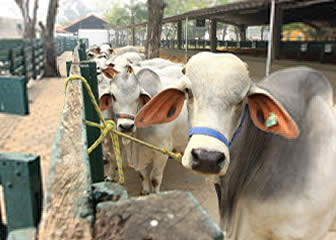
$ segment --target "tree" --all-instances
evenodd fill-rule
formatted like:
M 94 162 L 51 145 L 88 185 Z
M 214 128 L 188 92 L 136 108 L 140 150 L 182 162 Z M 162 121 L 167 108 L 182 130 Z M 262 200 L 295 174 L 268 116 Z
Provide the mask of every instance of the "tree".
M 108 23 L 108 27 L 115 29 L 128 25 L 132 23 L 138 23 L 143 22 L 147 20 L 147 8 L 145 4 L 140 2 L 135 2 L 137 1 L 133 0 L 129 4 L 121 5 L 117 3 L 113 4 L 111 9 L 106 13 L 104 14 L 104 18 Z M 116 34 L 116 38 L 123 37 L 122 35 L 121 37 L 122 32 L 117 31 Z M 144 35 L 144 31 L 140 34 Z M 132 36 L 136 34 L 132 33 Z
M 319 28 L 310 26 L 303 23 L 293 23 L 283 26 L 283 30 L 291 32 L 292 31 L 299 31 L 303 32 L 306 38 L 309 38 L 315 40 L 322 40 L 327 31 L 324 29 Z
M 123 26 L 129 25 L 130 23 L 130 15 L 128 11 L 118 3 L 114 3 L 116 4 L 113 4 L 111 10 L 104 14 L 104 20 L 108 21 L 107 27 L 114 29 L 117 29 Z M 124 37 L 123 34 L 123 30 L 122 32 L 116 31 L 115 38 L 116 45 L 118 46 L 120 42 L 120 39 Z
M 163 1 L 164 0 L 149 0 L 147 1 L 148 11 L 148 20 L 147 35 L 147 39 L 145 49 L 145 54 L 147 59 L 152 58 L 159 57 L 159 53 L 161 37 L 162 23 L 163 16 L 165 5 Z
M 171 16 L 198 9 L 203 8 L 210 7 L 216 5 L 221 5 L 230 2 L 230 0 L 205 0 L 201 1 L 197 0 L 166 0 L 167 6 L 165 9 L 165 16 Z M 188 30 L 188 35 L 192 38 L 196 37 L 203 39 L 206 32 L 210 32 L 210 26 L 207 20 L 205 28 L 197 28 L 194 19 L 193 21 L 189 21 L 188 25 L 192 30 Z M 164 34 L 167 40 L 169 36 L 174 35 L 177 30 L 176 25 L 170 25 L 166 26 L 165 25 Z M 223 38 L 224 39 L 228 24 L 222 24 Z M 184 35 L 184 30 L 183 33 Z
M 32 39 L 36 38 L 36 25 L 37 15 L 37 11 L 39 7 L 38 2 L 38 0 L 36 0 L 34 1 L 33 10 L 33 14 L 34 15 L 30 16 L 30 0 L 15 0 L 15 1 L 17 5 L 20 9 L 24 22 L 24 29 L 23 38 L 28 39 Z
M 80 0 L 70 0 L 72 1 L 64 0 L 59 0 L 59 5 L 63 7 L 59 9 L 59 10 L 57 18 L 57 22 L 68 21 L 72 22 L 76 20 L 87 16 L 88 14 L 93 12 L 94 10 L 88 8 L 85 3 L 88 1 Z M 105 3 L 107 2 L 105 1 L 101 1 Z
M 47 77 L 55 77 L 60 75 L 58 70 L 57 67 L 57 59 L 56 52 L 54 44 L 54 31 L 57 12 L 59 0 L 50 0 L 48 8 L 48 12 L 46 22 L 46 28 L 40 21 L 39 24 L 40 26 L 44 35 L 44 45 L 46 58 L 45 67 L 45 71 L 44 76 Z
M 135 3 L 135 0 L 131 0 L 130 3 L 131 4 L 125 4 L 125 7 L 130 11 L 131 19 L 131 24 L 135 24 L 136 18 L 141 21 L 147 18 L 147 11 L 144 9 L 141 8 L 144 7 L 144 4 L 140 3 Z M 133 26 L 131 30 L 132 31 L 132 35 L 131 33 L 132 39 L 132 43 L 134 46 L 135 42 L 135 29 Z
M 108 23 L 108 26 L 115 29 L 116 28 L 118 28 L 122 26 L 129 25 L 130 23 L 130 15 L 128 11 L 118 3 L 114 3 L 110 11 L 104 14 L 104 21 L 105 19 Z

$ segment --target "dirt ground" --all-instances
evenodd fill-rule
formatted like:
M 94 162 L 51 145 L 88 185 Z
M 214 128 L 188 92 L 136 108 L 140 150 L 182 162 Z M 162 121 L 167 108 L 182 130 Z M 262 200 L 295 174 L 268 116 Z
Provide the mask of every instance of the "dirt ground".
M 24 152 L 33 153 L 41 155 L 41 160 L 43 181 L 45 186 L 50 160 L 52 145 L 56 131 L 59 125 L 63 106 L 64 96 L 65 61 L 71 59 L 71 53 L 68 52 L 59 57 L 60 72 L 62 73 L 62 78 L 58 78 L 44 79 L 31 82 L 28 92 L 30 101 L 30 114 L 27 116 L 18 116 L 0 113 L 0 152 Z M 174 160 L 169 160 L 163 178 L 162 191 L 177 190 L 189 191 L 201 204 L 210 216 L 218 223 L 219 221 L 217 199 L 213 185 L 207 182 L 204 177 L 198 176 L 183 168 Z M 330 80 L 335 87 L 336 85 L 336 66 L 324 64 L 287 61 L 282 60 L 274 62 L 273 69 L 280 69 L 286 67 L 298 65 L 309 65 L 322 71 Z M 249 66 L 251 77 L 255 80 L 263 79 L 265 68 L 265 59 L 261 58 L 257 58 L 242 56 L 243 60 L 247 62 Z M 128 168 L 125 172 L 125 186 L 128 191 L 130 196 L 137 196 L 140 191 L 140 179 L 137 173 L 132 169 Z M 174 61 L 183 61 L 184 52 L 173 52 L 178 57 L 170 58 Z M 336 239 L 336 234 L 329 234 L 328 240 Z M 163 57 L 170 57 L 163 49 Z

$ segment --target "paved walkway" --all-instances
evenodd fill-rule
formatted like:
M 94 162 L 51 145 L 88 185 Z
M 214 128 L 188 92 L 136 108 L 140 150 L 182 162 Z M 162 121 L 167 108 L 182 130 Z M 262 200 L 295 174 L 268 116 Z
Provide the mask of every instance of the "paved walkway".
M 43 179 L 45 179 L 48 168 L 54 136 L 59 125 L 61 117 L 61 112 L 63 108 L 64 94 L 64 77 L 61 78 L 46 78 L 39 80 L 32 80 L 28 85 L 28 96 L 29 100 L 30 114 L 26 116 L 20 116 L 0 113 L 0 152 L 25 152 L 41 155 L 41 163 Z M 64 65 L 65 59 L 71 59 L 71 53 L 67 52 L 60 56 L 58 60 Z M 60 67 L 61 74 L 65 76 L 66 72 L 64 67 Z

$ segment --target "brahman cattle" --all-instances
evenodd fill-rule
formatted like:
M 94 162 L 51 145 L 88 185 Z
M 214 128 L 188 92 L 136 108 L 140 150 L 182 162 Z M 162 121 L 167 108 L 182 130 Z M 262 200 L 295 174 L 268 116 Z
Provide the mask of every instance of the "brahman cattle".
M 176 120 L 170 123 L 146 128 L 136 129 L 134 124 L 134 120 L 137 113 L 146 103 L 164 87 L 158 74 L 149 69 L 142 69 L 136 75 L 130 65 L 125 65 L 123 69 L 119 66 L 118 71 L 111 66 L 103 71 L 104 77 L 110 77 L 110 81 L 106 88 L 100 92 L 100 99 L 99 103 L 101 110 L 110 115 L 106 117 L 115 121 L 117 125 L 117 130 L 132 135 L 141 140 L 172 151 L 174 149 L 180 152 L 185 148 L 188 140 L 187 109 L 185 109 Z M 167 156 L 138 144 L 134 144 L 122 138 L 122 151 L 126 152 L 129 165 L 140 173 L 142 184 L 141 194 L 144 195 L 154 192 L 159 192 L 162 181 L 163 173 L 169 156 Z M 105 152 L 110 153 L 114 152 L 110 141 L 105 146 Z M 112 154 L 108 154 L 109 162 L 114 160 Z M 113 178 L 116 174 L 110 171 L 108 174 Z
M 138 114 L 135 121 L 137 128 L 168 122 L 177 118 L 186 100 L 188 106 L 190 126 L 189 133 L 190 137 L 188 145 L 185 150 L 182 162 L 183 166 L 203 175 L 216 176 L 217 180 L 215 187 L 218 196 L 222 230 L 226 233 L 227 238 L 233 240 L 322 240 L 335 221 L 336 205 L 336 117 L 333 105 L 333 91 L 327 79 L 318 71 L 305 67 L 295 67 L 275 72 L 256 85 L 250 80 L 247 65 L 234 55 L 228 54 L 199 53 L 192 57 L 186 65 L 184 77 L 172 88 L 164 90 L 144 106 Z

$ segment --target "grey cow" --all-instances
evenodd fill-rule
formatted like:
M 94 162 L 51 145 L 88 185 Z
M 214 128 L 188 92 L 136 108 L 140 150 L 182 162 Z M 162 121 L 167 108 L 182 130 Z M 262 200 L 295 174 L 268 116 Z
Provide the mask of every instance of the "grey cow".
M 297 67 L 275 72 L 258 84 L 253 84 L 248 75 L 247 66 L 237 57 L 231 54 L 200 53 L 192 57 L 186 66 L 185 75 L 176 87 L 164 90 L 149 102 L 138 114 L 136 120 L 137 128 L 169 121 L 177 117 L 183 102 L 187 100 L 190 122 L 190 139 L 183 158 L 183 166 L 204 175 L 216 176 L 218 180 L 215 186 L 218 196 L 221 220 L 221 227 L 229 240 L 316 240 L 323 239 L 334 224 L 336 212 L 336 121 L 332 89 L 327 79 L 320 72 L 304 67 Z

